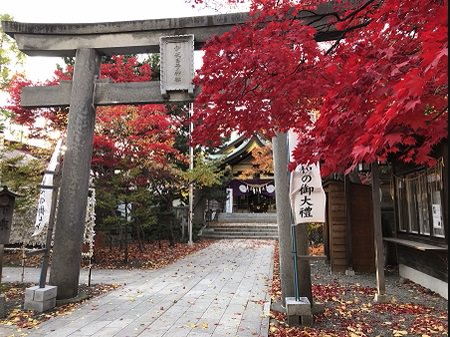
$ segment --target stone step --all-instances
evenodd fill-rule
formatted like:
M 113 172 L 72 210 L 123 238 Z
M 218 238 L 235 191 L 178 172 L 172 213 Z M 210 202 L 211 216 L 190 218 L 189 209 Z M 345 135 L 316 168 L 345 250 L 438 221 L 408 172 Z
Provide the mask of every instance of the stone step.
M 277 223 L 276 213 L 219 213 L 217 217 L 217 222 L 228 223 L 267 223 Z
M 264 235 L 234 235 L 234 236 L 218 234 L 211 234 L 204 235 L 207 233 L 201 234 L 203 235 L 201 236 L 205 238 L 216 239 L 254 239 L 277 240 L 279 236 L 271 235 L 272 236 Z
M 202 237 L 218 239 L 278 239 L 278 227 L 275 213 L 219 213 L 217 221 L 210 222 L 206 228 L 202 232 Z
M 261 224 L 241 223 L 243 224 L 235 223 L 210 223 L 207 228 L 216 229 L 229 229 L 233 230 L 244 229 L 265 230 L 269 229 L 270 230 L 278 230 L 278 225 L 276 224 Z
M 202 237 L 208 238 L 221 239 L 278 239 L 278 226 L 275 224 L 267 224 L 245 223 L 211 223 L 207 228 L 203 229 L 202 233 Z
M 264 229 L 256 230 L 249 228 L 207 228 L 202 230 L 204 231 L 202 232 L 215 233 L 269 233 L 277 235 L 279 230 L 275 229 Z
M 278 235 L 278 231 L 258 231 L 240 230 L 242 231 L 236 230 L 235 231 L 229 230 L 208 230 L 204 229 L 203 232 L 205 235 L 206 233 L 211 234 L 232 235 Z

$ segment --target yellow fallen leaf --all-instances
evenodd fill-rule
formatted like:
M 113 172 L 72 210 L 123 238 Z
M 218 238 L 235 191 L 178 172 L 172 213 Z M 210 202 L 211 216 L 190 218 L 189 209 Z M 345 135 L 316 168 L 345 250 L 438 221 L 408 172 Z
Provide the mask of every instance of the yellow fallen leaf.
M 270 328 L 270 332 L 274 333 L 278 331 L 278 328 L 275 326 L 271 326 Z

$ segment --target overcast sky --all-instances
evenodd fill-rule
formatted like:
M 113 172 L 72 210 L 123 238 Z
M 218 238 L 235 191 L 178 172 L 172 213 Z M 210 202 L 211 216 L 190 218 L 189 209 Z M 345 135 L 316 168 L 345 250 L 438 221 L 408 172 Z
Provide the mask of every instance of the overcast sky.
M 128 0 L 124 1 L 98 0 L 80 0 L 61 2 L 61 0 L 0 0 L 0 13 L 13 15 L 14 21 L 36 23 L 77 23 L 100 22 L 122 21 L 150 19 L 194 16 L 217 13 L 217 11 L 194 8 L 183 0 Z M 61 58 L 45 57 L 27 57 L 25 67 L 25 72 L 28 78 L 34 81 L 42 81 L 52 77 L 56 63 L 62 63 Z

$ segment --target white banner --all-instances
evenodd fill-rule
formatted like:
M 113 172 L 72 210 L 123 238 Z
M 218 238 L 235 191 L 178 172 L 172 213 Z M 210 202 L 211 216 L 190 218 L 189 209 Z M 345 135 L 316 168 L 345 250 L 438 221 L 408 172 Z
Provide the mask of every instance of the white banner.
M 295 225 L 302 223 L 321 222 L 325 223 L 326 195 L 322 186 L 319 163 L 304 165 L 298 165 L 296 169 L 290 174 L 290 198 L 292 211 Z M 288 139 L 290 159 L 292 161 L 293 159 L 292 152 L 297 143 L 297 134 L 291 130 L 288 133 Z
M 313 164 L 309 165 L 299 165 L 295 171 L 291 172 L 290 191 L 290 199 L 295 225 L 303 223 L 325 222 L 326 195 L 322 187 L 319 164 Z
M 226 203 L 225 212 L 228 213 L 232 213 L 233 211 L 233 189 L 231 188 L 227 188 L 226 191 L 226 195 L 227 195 L 226 199 Z
M 43 230 L 49 224 L 50 216 L 50 212 L 52 204 L 52 199 L 53 189 L 49 188 L 41 188 L 40 194 L 39 196 L 37 212 L 35 225 L 35 229 L 32 235 L 33 236 L 39 235 Z M 59 159 L 61 150 L 62 142 L 62 138 L 60 138 L 56 145 L 48 166 L 47 171 L 51 172 L 55 172 Z M 53 173 L 45 173 L 42 182 L 42 186 L 53 186 Z

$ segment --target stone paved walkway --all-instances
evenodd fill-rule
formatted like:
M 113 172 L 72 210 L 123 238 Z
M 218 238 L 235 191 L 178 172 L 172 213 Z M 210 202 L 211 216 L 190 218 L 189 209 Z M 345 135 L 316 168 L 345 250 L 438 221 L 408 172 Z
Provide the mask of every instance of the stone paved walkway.
M 26 330 L 27 336 L 62 337 L 66 336 L 129 337 L 133 336 L 148 337 L 223 337 L 228 336 L 251 337 L 268 335 L 270 299 L 268 292 L 271 283 L 272 273 L 273 241 L 256 240 L 221 240 L 205 249 L 162 269 L 151 271 L 111 271 L 93 270 L 92 283 L 126 283 L 126 285 L 103 296 L 92 299 L 69 315 L 55 318 L 41 324 L 37 330 Z M 14 280 L 12 269 L 5 268 L 3 281 Z M 85 275 L 81 274 L 82 283 Z M 18 277 L 20 272 L 15 271 Z

